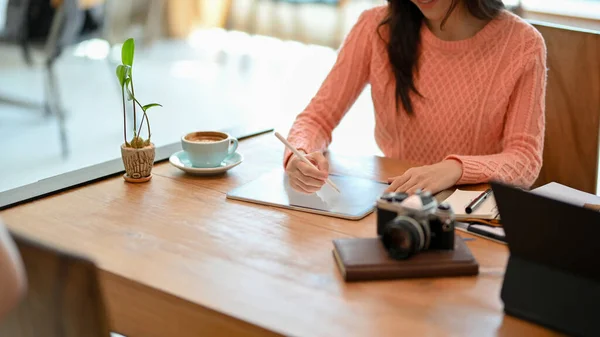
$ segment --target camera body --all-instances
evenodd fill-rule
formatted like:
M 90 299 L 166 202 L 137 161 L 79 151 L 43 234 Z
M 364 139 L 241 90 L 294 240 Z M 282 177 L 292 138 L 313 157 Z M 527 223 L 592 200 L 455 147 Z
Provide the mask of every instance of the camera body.
M 455 233 L 454 235 L 455 221 L 454 212 L 448 204 L 443 203 L 439 204 L 430 193 L 418 191 L 412 196 L 405 193 L 390 193 L 382 195 L 377 201 L 377 233 L 391 257 L 398 259 L 405 259 L 421 251 L 430 249 L 437 250 L 454 250 Z

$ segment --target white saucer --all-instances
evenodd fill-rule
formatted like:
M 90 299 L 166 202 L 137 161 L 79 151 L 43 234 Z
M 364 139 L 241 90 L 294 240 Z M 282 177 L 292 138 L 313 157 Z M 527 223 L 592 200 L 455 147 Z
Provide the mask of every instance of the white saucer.
M 243 160 L 243 156 L 239 152 L 234 153 L 231 157 L 223 161 L 220 166 L 216 167 L 206 168 L 201 168 L 193 167 L 187 155 L 184 151 L 179 151 L 170 156 L 169 161 L 172 165 L 182 170 L 187 173 L 195 175 L 214 175 L 223 173 L 236 166 L 240 164 Z

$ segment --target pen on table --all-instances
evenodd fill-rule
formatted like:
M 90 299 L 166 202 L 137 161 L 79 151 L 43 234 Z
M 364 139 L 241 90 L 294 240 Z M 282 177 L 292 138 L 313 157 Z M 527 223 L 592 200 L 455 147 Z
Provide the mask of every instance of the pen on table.
M 293 146 L 282 136 L 277 132 L 275 132 L 275 136 L 293 153 L 300 159 L 307 164 L 314 168 L 318 170 L 318 168 L 311 162 Z M 339 193 L 341 193 L 337 186 L 328 178 L 326 181 L 329 185 Z
M 488 189 L 485 191 L 477 197 L 465 208 L 465 213 L 470 214 L 486 200 L 488 196 L 492 193 L 492 189 Z

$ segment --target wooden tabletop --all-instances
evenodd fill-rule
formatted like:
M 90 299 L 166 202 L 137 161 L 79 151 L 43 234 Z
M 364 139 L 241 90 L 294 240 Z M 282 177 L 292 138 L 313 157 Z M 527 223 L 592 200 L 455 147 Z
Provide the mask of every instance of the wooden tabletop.
M 239 150 L 245 157 L 244 162 L 224 175 L 213 177 L 196 177 L 187 175 L 167 163 L 156 165 L 152 181 L 144 184 L 130 184 L 117 177 L 65 192 L 3 211 L 0 215 L 13 231 L 89 256 L 98 263 L 114 330 L 130 337 L 265 335 L 324 336 L 431 336 L 446 335 L 469 336 L 548 336 L 554 333 L 536 325 L 503 314 L 500 290 L 508 254 L 506 246 L 477 237 L 467 243 L 480 264 L 480 274 L 476 277 L 448 278 L 344 283 L 332 257 L 332 239 L 348 237 L 374 237 L 376 230 L 374 213 L 358 222 L 225 199 L 226 192 L 282 165 L 283 146 L 271 133 L 240 142 Z M 405 170 L 411 165 L 394 160 L 376 157 L 348 157 L 331 155 L 332 171 L 384 180 Z

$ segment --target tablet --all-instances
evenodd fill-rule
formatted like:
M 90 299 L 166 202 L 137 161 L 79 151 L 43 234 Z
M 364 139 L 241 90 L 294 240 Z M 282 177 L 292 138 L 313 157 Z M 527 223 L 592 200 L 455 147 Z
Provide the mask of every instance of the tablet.
M 341 190 L 340 194 L 327 184 L 323 186 L 321 190 L 312 194 L 304 194 L 293 189 L 289 183 L 287 174 L 281 169 L 276 169 L 258 178 L 227 193 L 227 198 L 278 207 L 352 220 L 360 220 L 375 210 L 376 201 L 384 192 L 389 185 L 368 179 L 347 176 L 329 175 L 332 182 Z

